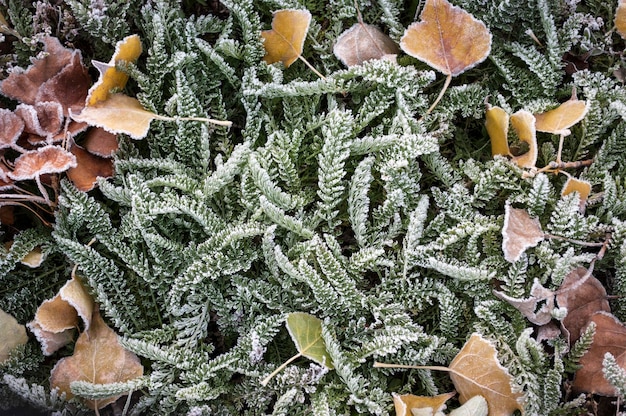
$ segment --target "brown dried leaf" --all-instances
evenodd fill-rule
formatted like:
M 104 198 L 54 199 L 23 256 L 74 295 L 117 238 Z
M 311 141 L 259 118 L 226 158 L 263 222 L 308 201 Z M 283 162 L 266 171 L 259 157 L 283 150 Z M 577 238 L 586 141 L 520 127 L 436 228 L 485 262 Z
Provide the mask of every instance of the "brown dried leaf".
M 271 30 L 262 31 L 261 35 L 264 40 L 263 44 L 266 51 L 264 61 L 269 64 L 277 62 L 282 62 L 286 68 L 288 67 L 299 58 L 303 50 L 304 43 L 311 19 L 311 13 L 307 10 L 284 9 L 274 12 L 273 17 Z
M 80 335 L 76 343 L 73 355 L 60 360 L 52 370 L 50 380 L 51 387 L 65 393 L 67 398 L 74 397 L 69 386 L 74 381 L 85 381 L 96 384 L 104 384 L 128 381 L 143 375 L 143 368 L 137 356 L 124 348 L 119 344 L 116 333 L 105 324 L 98 311 L 94 310 L 91 320 L 91 327 Z M 86 405 L 93 409 L 100 409 L 117 400 L 120 396 L 97 400 L 85 400 Z
M 392 393 L 396 414 L 398 416 L 412 416 L 416 413 L 415 410 L 420 409 L 431 409 L 431 416 L 445 409 L 445 402 L 454 396 L 457 392 L 451 392 L 449 393 L 442 394 L 435 396 L 418 396 L 410 394 L 399 395 L 395 393 Z
M 614 23 L 617 31 L 622 38 L 626 40 L 626 0 L 620 0 L 617 9 L 616 8 Z
M 401 40 L 400 45 L 402 50 L 446 75 L 456 76 L 482 62 L 490 53 L 492 35 L 484 24 L 462 9 L 452 5 L 446 0 L 426 0 L 424 7 L 420 16 L 421 21 L 410 24 Z
M 82 57 L 80 51 L 74 50 L 68 64 L 57 74 L 49 79 L 40 87 L 36 98 L 36 102 L 55 102 L 60 104 L 63 109 L 63 115 L 67 117 L 72 112 L 78 112 L 84 106 L 88 91 L 92 81 L 87 69 L 82 62 Z
M 523 299 L 513 298 L 499 291 L 494 291 L 494 294 L 499 298 L 506 301 L 517 309 L 531 322 L 537 325 L 544 325 L 548 323 L 552 320 L 552 312 L 555 307 L 555 293 L 552 291 L 542 286 L 538 279 L 535 279 L 530 293 L 530 297 Z M 539 303 L 543 304 L 537 309 Z
M 138 35 L 129 35 L 117 43 L 115 51 L 112 57 L 108 63 L 104 63 L 96 61 L 91 61 L 100 73 L 99 79 L 89 90 L 86 102 L 86 106 L 93 106 L 99 102 L 107 100 L 111 90 L 122 90 L 125 86 L 128 80 L 128 75 L 116 68 L 116 64 L 122 61 L 132 63 L 136 61 L 142 52 L 142 48 L 140 39 Z
M 77 166 L 67 171 L 67 176 L 80 191 L 87 192 L 93 189 L 97 183 L 97 177 L 105 178 L 112 177 L 114 173 L 114 164 L 112 159 L 98 156 L 86 151 L 83 147 L 76 145 L 72 138 L 70 142 L 70 151 L 76 158 L 77 162 Z
M 520 167 L 525 168 L 534 168 L 537 162 L 538 150 L 535 126 L 535 118 L 529 111 L 521 110 L 510 116 L 511 124 L 516 132 L 520 140 L 528 144 L 529 150 L 525 153 L 521 155 L 513 157 L 513 161 Z
M 0 149 L 13 147 L 19 138 L 25 128 L 23 120 L 13 112 L 7 109 L 0 109 Z
M 57 134 L 63 126 L 64 117 L 63 114 L 63 107 L 58 102 L 42 102 L 34 105 L 24 104 L 18 105 L 15 110 L 15 114 L 22 118 L 25 126 L 23 131 L 45 138 L 50 138 Z
M 0 309 L 0 365 L 9 358 L 11 351 L 20 345 L 23 345 L 27 343 L 28 339 L 24 325 L 20 325 L 14 317 Z
M 119 148 L 119 144 L 116 135 L 108 132 L 101 128 L 91 128 L 87 134 L 83 143 L 83 147 L 90 153 L 101 157 L 108 158 L 112 157 Z
M 464 403 L 473 397 L 479 395 L 484 397 L 488 404 L 490 416 L 509 416 L 517 409 L 523 412 L 522 393 L 514 393 L 511 388 L 512 378 L 506 368 L 502 367 L 497 358 L 497 352 L 494 346 L 479 334 L 474 333 L 454 359 L 449 366 L 451 378 L 459 394 L 460 403 Z
M 61 147 L 49 145 L 32 151 L 25 152 L 15 160 L 13 171 L 9 173 L 9 177 L 15 180 L 22 180 L 31 179 L 47 173 L 55 173 L 62 172 L 70 168 L 76 166 L 76 157 Z
M 568 312 L 566 317 L 562 320 L 562 325 L 569 337 L 569 342 L 574 343 L 579 337 L 584 327 L 588 324 L 590 316 L 597 312 L 601 311 L 610 312 L 610 307 L 607 298 L 606 290 L 600 281 L 590 274 L 588 270 L 582 267 L 579 267 L 570 272 L 566 277 L 557 291 L 556 300 L 559 306 L 567 308 Z
M 503 239 L 502 246 L 504 254 L 506 260 L 513 263 L 519 259 L 521 255 L 527 248 L 535 246 L 544 239 L 544 234 L 541 229 L 541 225 L 537 219 L 532 219 L 526 210 L 513 208 L 507 203 L 505 207 L 504 225 L 502 231 Z
M 398 54 L 400 50 L 397 44 L 388 36 L 383 33 L 375 26 L 361 22 L 360 21 L 344 32 L 338 37 L 333 50 L 336 57 L 349 67 L 362 64 L 362 63 L 370 60 L 381 59 L 386 55 L 391 55 Z
M 577 100 L 575 91 L 569 100 L 565 102 L 555 109 L 535 115 L 536 122 L 535 126 L 537 131 L 545 132 L 567 136 L 572 132 L 568 129 L 583 119 L 589 108 L 587 101 Z
M 590 348 L 581 358 L 579 363 L 582 367 L 576 372 L 573 385 L 573 389 L 576 391 L 586 392 L 606 396 L 617 396 L 615 389 L 604 376 L 602 369 L 602 363 L 606 352 L 610 353 L 614 356 L 617 363 L 621 368 L 626 369 L 626 327 L 613 315 L 605 311 L 592 314 L 588 322 L 593 322 L 596 326 L 594 338 Z

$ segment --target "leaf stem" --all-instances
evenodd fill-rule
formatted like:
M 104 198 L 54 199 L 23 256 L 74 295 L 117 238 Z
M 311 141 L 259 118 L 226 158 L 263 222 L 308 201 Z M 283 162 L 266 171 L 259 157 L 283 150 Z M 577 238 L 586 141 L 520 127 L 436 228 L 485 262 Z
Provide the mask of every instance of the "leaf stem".
M 314 72 L 317 76 L 324 80 L 327 78 L 318 71 L 301 55 L 299 55 L 298 58 Z
M 298 353 L 289 359 L 274 370 L 274 371 L 261 381 L 261 386 L 266 386 L 273 377 L 285 368 L 289 364 L 302 356 L 302 353 Z
M 442 98 L 444 94 L 451 82 L 452 78 L 452 74 L 448 74 L 443 87 L 437 98 L 426 112 L 426 114 L 430 114 Z

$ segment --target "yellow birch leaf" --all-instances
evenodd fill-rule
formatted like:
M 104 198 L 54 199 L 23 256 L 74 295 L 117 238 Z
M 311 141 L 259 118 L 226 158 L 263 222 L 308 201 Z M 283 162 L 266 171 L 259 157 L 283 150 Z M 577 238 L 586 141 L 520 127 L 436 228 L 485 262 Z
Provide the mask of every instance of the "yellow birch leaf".
M 416 413 L 415 409 L 425 409 L 427 414 L 434 415 L 445 409 L 445 402 L 451 398 L 457 393 L 451 392 L 449 393 L 442 394 L 435 396 L 418 396 L 410 394 L 399 395 L 395 393 L 392 393 L 396 414 L 396 416 L 412 416 Z M 427 412 L 429 408 L 431 412 Z
M 617 8 L 615 14 L 615 18 L 614 23 L 617 31 L 623 39 L 626 39 L 626 0 L 620 0 Z
M 492 156 L 499 155 L 511 156 L 508 144 L 508 138 L 509 116 L 507 112 L 501 108 L 488 105 L 486 113 L 486 119 L 485 126 L 491 141 Z
M 529 111 L 521 110 L 510 116 L 511 124 L 518 136 L 520 140 L 528 144 L 529 150 L 525 153 L 521 155 L 513 157 L 513 161 L 519 166 L 523 168 L 534 168 L 537 162 L 538 150 L 535 125 L 535 118 Z
M 487 402 L 490 416 L 509 416 L 517 409 L 523 412 L 522 399 L 522 394 L 513 392 L 511 387 L 512 377 L 508 372 L 499 362 L 497 358 L 497 352 L 494 346 L 479 334 L 474 333 L 454 359 L 449 366 L 451 378 L 459 394 L 460 403 L 465 403 L 473 397 L 479 395 L 484 397 Z
M 449 413 L 449 416 L 488 416 L 488 404 L 483 396 L 478 395 L 473 397 L 467 401 L 460 407 L 453 410 Z
M 27 343 L 28 339 L 24 325 L 20 325 L 13 316 L 0 309 L 0 364 L 4 362 L 9 358 L 11 351 L 20 345 L 23 345 Z
M 446 75 L 456 76 L 482 62 L 490 53 L 492 36 L 484 23 L 476 19 L 470 14 L 458 7 L 452 5 L 446 0 L 426 0 L 424 7 L 420 16 L 421 21 L 410 25 L 401 39 L 400 46 L 402 50 Z
M 288 67 L 299 58 L 303 50 L 304 43 L 311 19 L 311 13 L 307 10 L 284 9 L 274 12 L 273 17 L 271 30 L 262 31 L 261 35 L 264 40 L 264 46 L 266 53 L 264 60 L 269 64 L 277 62 L 282 62 L 286 68 Z
M 537 131 L 545 132 L 565 136 L 571 134 L 570 128 L 584 118 L 589 108 L 587 102 L 582 100 L 577 100 L 575 92 L 570 99 L 554 109 L 543 113 L 535 114 L 536 121 L 535 126 Z
M 92 106 L 99 102 L 107 99 L 111 90 L 120 90 L 124 88 L 129 76 L 125 73 L 116 69 L 116 64 L 121 61 L 130 62 L 135 62 L 142 53 L 142 46 L 138 35 L 130 35 L 117 43 L 115 51 L 109 63 L 104 63 L 97 61 L 91 61 L 100 73 L 99 79 L 90 89 L 86 101 L 86 106 Z
M 591 190 L 591 184 L 587 181 L 569 177 L 564 186 L 560 195 L 564 196 L 569 194 L 573 192 L 578 192 L 580 197 L 580 203 L 579 207 L 581 212 L 584 212 L 586 202 L 590 194 Z
M 105 324 L 97 309 L 92 314 L 90 328 L 82 333 L 76 342 L 73 355 L 60 360 L 51 371 L 50 382 L 52 388 L 58 388 L 60 392 L 66 393 L 68 399 L 74 396 L 69 385 L 75 381 L 85 381 L 96 384 L 107 384 L 132 380 L 143 375 L 143 367 L 135 354 L 123 348 L 119 343 L 116 333 Z M 86 405 L 92 409 L 100 409 L 117 400 L 120 396 L 116 396 L 105 399 L 95 400 L 85 400 Z

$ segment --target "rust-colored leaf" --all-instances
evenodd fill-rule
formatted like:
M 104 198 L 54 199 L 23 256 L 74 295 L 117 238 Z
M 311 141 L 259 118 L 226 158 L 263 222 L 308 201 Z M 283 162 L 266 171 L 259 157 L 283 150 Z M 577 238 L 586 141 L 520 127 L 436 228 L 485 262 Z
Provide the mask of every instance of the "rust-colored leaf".
M 412 416 L 416 413 L 417 409 L 422 409 L 428 411 L 430 408 L 432 416 L 445 409 L 445 402 L 454 396 L 457 392 L 451 392 L 429 397 L 431 396 L 418 396 L 410 394 L 399 395 L 395 393 L 392 393 L 396 414 L 398 416 Z
M 269 64 L 277 62 L 281 62 L 288 67 L 299 58 L 303 50 L 304 43 L 309 27 L 311 19 L 311 13 L 307 10 L 285 9 L 274 12 L 273 17 L 271 30 L 262 31 L 261 35 L 264 40 L 264 47 L 267 52 L 263 60 Z
M 18 139 L 22 133 L 25 126 L 23 120 L 13 112 L 7 109 L 0 109 L 0 149 L 14 147 Z
M 18 105 L 15 110 L 15 114 L 22 118 L 25 126 L 23 131 L 45 138 L 50 138 L 59 133 L 64 124 L 63 107 L 59 103 L 50 101 L 38 103 L 34 105 L 22 104 Z
M 381 59 L 388 55 L 397 55 L 400 51 L 398 45 L 388 36 L 383 33 L 375 26 L 360 21 L 342 33 L 337 39 L 333 51 L 336 57 L 349 67 L 362 64 L 362 63 L 370 60 Z
M 607 299 L 607 293 L 601 282 L 597 279 L 585 268 L 579 267 L 570 272 L 566 277 L 557 291 L 556 299 L 558 306 L 567 308 L 568 312 L 562 323 L 570 343 L 574 343 L 579 337 L 584 327 L 588 324 L 590 316 L 597 312 L 601 311 L 610 312 L 610 306 Z
M 32 179 L 47 173 L 56 173 L 63 172 L 70 168 L 76 166 L 76 157 L 61 147 L 49 145 L 32 151 L 25 152 L 15 160 L 13 171 L 9 173 L 9 177 L 15 180 L 23 180 Z
M 77 162 L 77 166 L 68 170 L 67 175 L 77 189 L 87 192 L 93 189 L 97 183 L 97 178 L 101 177 L 104 178 L 112 177 L 114 173 L 113 159 L 108 158 L 104 158 L 93 154 L 89 152 L 82 147 L 77 145 L 71 139 L 70 151 L 76 158 Z
M 528 144 L 528 151 L 521 155 L 513 157 L 513 161 L 519 166 L 523 168 L 534 168 L 537 162 L 538 150 L 535 126 L 535 119 L 533 115 L 527 111 L 521 110 L 510 116 L 510 121 L 520 140 Z
M 111 90 L 122 90 L 125 86 L 128 80 L 128 75 L 115 67 L 120 62 L 127 62 L 131 63 L 135 62 L 142 52 L 142 48 L 140 39 L 138 35 L 130 35 L 117 43 L 115 51 L 112 57 L 108 63 L 96 61 L 91 61 L 100 73 L 99 79 L 89 90 L 86 102 L 86 106 L 93 106 L 109 97 Z
M 593 322 L 596 326 L 594 338 L 590 348 L 581 358 L 579 363 L 582 367 L 576 372 L 573 385 L 574 390 L 584 392 L 607 396 L 616 396 L 616 392 L 614 388 L 603 375 L 602 368 L 602 364 L 605 353 L 611 353 L 620 367 L 626 369 L 626 327 L 613 315 L 605 311 L 592 314 L 588 322 Z
M 108 158 L 112 157 L 115 152 L 119 149 L 119 144 L 116 135 L 108 132 L 100 128 L 91 128 L 87 134 L 83 143 L 83 147 L 90 153 L 101 157 Z
M 537 325 L 544 325 L 548 323 L 552 320 L 552 312 L 555 307 L 555 293 L 552 291 L 542 286 L 539 280 L 535 279 L 528 298 L 522 299 L 513 298 L 499 291 L 494 291 L 495 295 L 509 303 L 517 309 L 531 322 Z M 540 303 L 541 307 L 537 308 Z
M 487 105 L 486 118 L 485 126 L 490 138 L 492 152 L 492 156 L 500 155 L 509 156 L 511 155 L 508 143 L 509 116 L 507 112 L 501 108 L 496 106 Z
M 589 108 L 587 101 L 577 100 L 575 92 L 570 99 L 554 109 L 543 113 L 535 114 L 536 123 L 535 125 L 537 131 L 545 132 L 565 136 L 571 134 L 570 128 L 584 118 Z
M 80 335 L 75 345 L 74 352 L 72 356 L 61 359 L 52 370 L 50 380 L 51 387 L 58 388 L 60 392 L 66 393 L 67 398 L 73 397 L 70 386 L 73 381 L 85 381 L 97 384 L 105 384 L 128 381 L 143 375 L 143 368 L 137 356 L 124 348 L 119 344 L 116 333 L 105 324 L 98 311 L 94 310 L 91 320 L 91 326 Z M 84 400 L 91 409 L 100 409 L 117 400 L 121 395 L 99 400 Z
M 531 218 L 527 211 L 522 209 L 512 208 L 509 204 L 505 204 L 505 210 L 504 225 L 502 231 L 503 240 L 502 245 L 505 259 L 510 262 L 514 262 L 518 260 L 523 252 L 528 248 L 535 246 L 544 239 L 544 234 L 541 228 L 541 225 L 537 219 Z
M 482 62 L 490 53 L 492 35 L 484 24 L 459 7 L 453 6 L 446 0 L 426 0 L 424 7 L 420 16 L 421 21 L 410 25 L 401 40 L 400 47 L 408 54 L 424 62 L 444 74 L 456 76 Z
M 493 345 L 479 334 L 474 332 L 449 366 L 451 378 L 459 394 L 460 403 L 464 403 L 473 397 L 479 395 L 484 397 L 487 402 L 490 416 L 510 416 L 516 409 L 523 410 L 522 401 L 522 394 L 518 392 L 513 392 L 511 387 L 512 377 L 508 372 L 499 362 L 497 358 L 497 351 Z
M 622 38 L 626 40 L 626 0 L 620 0 L 617 9 L 616 8 L 614 23 L 617 31 Z

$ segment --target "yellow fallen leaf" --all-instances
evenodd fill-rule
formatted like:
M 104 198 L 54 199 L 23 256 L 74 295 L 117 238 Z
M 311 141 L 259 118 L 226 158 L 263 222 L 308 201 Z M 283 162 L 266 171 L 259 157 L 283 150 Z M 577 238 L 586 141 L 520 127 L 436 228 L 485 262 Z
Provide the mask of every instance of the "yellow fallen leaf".
M 528 144 L 529 150 L 525 153 L 521 155 L 513 157 L 513 161 L 519 166 L 523 168 L 534 168 L 537 162 L 538 150 L 535 125 L 535 119 L 533 115 L 527 111 L 521 110 L 510 116 L 510 121 L 520 140 Z
M 486 118 L 485 126 L 491 141 L 492 156 L 499 155 L 503 155 L 507 156 L 511 155 L 508 143 L 508 138 L 509 116 L 507 112 L 500 107 L 487 105 Z
M 119 343 L 116 333 L 106 325 L 96 309 L 92 315 L 90 328 L 82 333 L 76 342 L 73 355 L 60 360 L 51 371 L 50 384 L 52 388 L 58 388 L 60 392 L 65 393 L 68 399 L 74 396 L 69 385 L 75 381 L 85 381 L 96 384 L 105 384 L 128 381 L 143 376 L 143 367 L 135 354 L 123 348 Z M 95 400 L 85 400 L 86 405 L 92 409 L 100 409 L 117 400 L 120 396 L 116 396 L 105 399 Z
M 586 101 L 578 100 L 574 92 L 569 100 L 565 102 L 558 107 L 552 110 L 543 113 L 535 114 L 536 121 L 535 126 L 537 131 L 544 132 L 566 136 L 572 133 L 568 129 L 583 119 L 587 112 L 589 107 Z
M 116 69 L 116 64 L 121 61 L 130 62 L 135 62 L 142 53 L 142 46 L 138 35 L 131 35 L 118 42 L 114 53 L 110 61 L 107 63 L 96 61 L 91 61 L 100 73 L 99 79 L 90 89 L 86 101 L 86 106 L 92 106 L 99 102 L 107 99 L 111 90 L 120 90 L 124 88 L 129 76 L 125 73 Z
M 139 139 L 144 138 L 147 134 L 152 120 L 156 119 L 166 121 L 172 121 L 191 120 L 207 122 L 223 126 L 230 126 L 232 122 L 196 117 L 169 117 L 156 114 L 145 109 L 137 99 L 121 94 L 110 94 L 106 100 L 98 102 L 94 106 L 85 107 L 79 115 L 72 115 L 74 120 L 102 128 L 108 132 L 115 134 L 121 133 L 126 134 L 135 139 Z
M 564 186 L 560 195 L 564 196 L 574 192 L 579 192 L 580 202 L 579 208 L 581 212 L 584 212 L 586 203 L 591 191 L 591 185 L 588 181 L 577 179 L 573 177 L 569 177 Z
M 311 19 L 311 13 L 307 10 L 286 9 L 277 11 L 273 14 L 272 29 L 268 30 L 262 31 L 261 35 L 264 40 L 264 46 L 266 53 L 264 60 L 269 64 L 277 62 L 282 62 L 287 68 L 299 58 L 303 50 L 304 43 L 309 27 Z
M 626 39 L 626 0 L 620 0 L 617 9 L 616 8 L 614 23 L 617 31 L 623 39 Z
M 20 345 L 23 345 L 27 343 L 28 339 L 24 325 L 20 325 L 14 317 L 0 309 L 0 364 L 4 362 L 9 358 L 11 351 Z
M 396 414 L 396 416 L 412 416 L 416 413 L 416 409 L 425 409 L 426 414 L 434 415 L 445 409 L 445 402 L 454 396 L 457 392 L 452 392 L 443 394 L 435 396 L 418 396 L 410 394 L 399 395 L 395 393 L 392 393 Z

